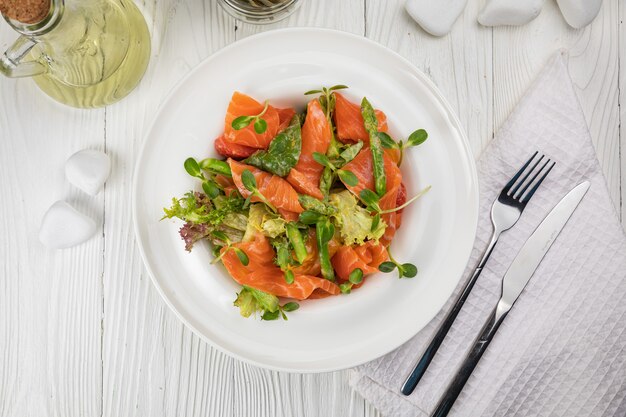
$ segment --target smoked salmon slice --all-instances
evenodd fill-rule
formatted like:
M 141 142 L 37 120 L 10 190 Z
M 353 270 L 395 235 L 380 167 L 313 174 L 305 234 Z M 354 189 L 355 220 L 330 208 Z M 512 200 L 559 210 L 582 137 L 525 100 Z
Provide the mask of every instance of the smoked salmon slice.
M 214 145 L 216 151 L 221 155 L 228 158 L 240 159 L 244 159 L 250 156 L 259 149 L 251 147 L 237 144 L 238 143 L 227 142 L 223 134 L 215 140 Z
M 312 196 L 319 199 L 323 199 L 323 195 L 319 188 L 320 178 L 324 167 L 318 163 L 313 158 L 313 153 L 318 152 L 324 154 L 327 152 L 332 136 L 331 126 L 318 100 L 309 101 L 307 108 L 307 114 L 306 119 L 302 127 L 302 146 L 300 156 L 298 162 L 288 175 L 287 180 L 298 192 Z
M 244 266 L 233 250 L 222 249 L 223 254 L 222 261 L 230 275 L 241 285 L 246 285 L 277 296 L 302 300 L 308 298 L 316 289 L 332 295 L 337 295 L 340 291 L 337 285 L 325 279 L 305 274 L 295 274 L 294 282 L 290 285 L 285 281 L 283 272 L 272 263 L 275 253 L 266 237 L 258 233 L 252 241 L 236 243 L 232 246 L 238 247 L 246 253 L 249 259 L 248 265 Z
M 228 158 L 229 157 L 236 159 L 244 159 L 250 156 L 260 148 L 243 145 L 231 140 L 227 140 L 224 133 L 214 141 L 214 146 L 217 152 L 221 155 Z M 285 108 L 281 109 L 270 107 L 268 110 L 272 109 L 276 111 L 278 115 L 279 121 L 277 132 L 278 133 L 285 129 L 289 124 L 296 112 L 293 108 Z M 238 135 L 237 130 L 236 133 L 231 132 L 231 135 Z
M 266 149 L 279 130 L 280 120 L 279 112 L 275 108 L 270 106 L 262 117 L 267 122 L 267 129 L 261 134 L 255 132 L 253 123 L 242 129 L 236 130 L 232 127 L 232 123 L 237 117 L 244 116 L 254 116 L 260 114 L 264 108 L 263 104 L 244 94 L 236 92 L 233 95 L 228 107 L 225 119 L 224 139 L 227 142 L 254 148 L 259 149 Z
M 279 123 L 278 132 L 280 132 L 286 128 L 290 123 L 293 117 L 296 113 L 296 111 L 292 108 L 281 108 L 283 109 L 276 108 L 277 113 L 278 111 L 279 119 Z
M 343 184 L 358 197 L 363 189 L 367 188 L 374 191 L 373 163 L 371 151 L 368 147 L 364 147 L 352 161 L 345 165 L 343 169 L 351 171 L 359 180 L 356 186 L 351 186 Z M 389 150 L 385 149 L 384 154 L 384 163 L 387 185 L 387 191 L 380 199 L 379 204 L 383 211 L 397 207 L 398 194 L 400 191 L 402 180 L 402 175 L 395 161 L 394 154 Z M 396 212 L 392 212 L 381 216 L 387 225 L 385 233 L 380 240 L 386 247 L 390 244 L 397 228 L 399 227 L 398 216 Z
M 344 143 L 348 142 L 355 143 L 362 140 L 365 144 L 369 144 L 369 135 L 364 126 L 364 123 L 359 104 L 352 103 L 339 93 L 335 92 L 336 104 L 335 103 L 334 119 L 337 132 L 337 138 Z M 386 115 L 381 110 L 375 110 L 378 123 L 378 131 L 387 132 L 388 127 Z
M 246 168 L 254 175 L 259 192 L 274 206 L 281 211 L 287 212 L 300 213 L 304 211 L 298 200 L 298 194 L 288 182 L 280 177 L 266 172 L 252 166 L 241 163 L 229 158 L 227 161 L 231 169 L 232 174 L 232 178 L 240 194 L 246 199 L 252 193 L 246 189 L 241 180 L 241 175 Z M 257 197 L 253 197 L 251 201 L 256 202 L 260 201 Z
M 364 244 L 359 246 L 344 246 L 340 247 L 336 254 L 332 257 L 331 262 L 336 273 L 340 280 L 347 281 L 351 272 L 357 268 L 361 269 L 365 275 L 377 272 L 379 264 L 388 260 L 388 254 L 384 245 L 378 242 L 373 241 L 369 241 Z

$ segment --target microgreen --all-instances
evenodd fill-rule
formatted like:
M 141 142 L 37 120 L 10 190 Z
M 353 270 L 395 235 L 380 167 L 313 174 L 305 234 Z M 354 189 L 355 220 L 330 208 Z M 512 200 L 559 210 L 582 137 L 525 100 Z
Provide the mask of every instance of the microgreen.
M 309 210 L 306 210 L 300 214 L 299 219 L 300 222 L 306 225 L 314 225 L 321 219 L 325 216 L 317 212 Z
M 380 223 L 381 219 L 381 215 L 378 213 L 376 213 L 372 220 L 372 222 L 371 231 L 374 232 L 378 227 Z
M 349 88 L 345 85 L 335 85 L 329 88 L 325 87 L 320 88 L 322 89 L 311 90 L 304 93 L 306 95 L 320 94 L 319 100 L 320 104 L 324 110 L 326 116 L 329 121 L 331 120 L 331 114 L 334 109 L 335 105 L 335 97 L 333 92 L 339 90 L 345 89 Z
M 342 182 L 344 182 L 347 186 L 351 186 L 353 187 L 357 185 L 359 181 L 355 174 L 350 171 L 346 170 L 338 170 L 337 173 Z
M 207 158 L 200 161 L 198 164 L 201 169 L 217 174 L 220 174 L 229 177 L 233 176 L 230 167 L 227 162 L 213 158 Z
M 359 181 L 355 174 L 349 170 L 341 169 L 337 169 L 337 168 L 326 155 L 318 152 L 313 152 L 313 159 L 319 164 L 325 167 L 325 171 L 322 176 L 322 180 L 321 185 L 326 185 L 324 181 L 328 181 L 328 187 L 323 187 L 329 189 L 331 184 L 334 182 L 335 174 L 348 186 L 352 186 L 353 187 L 357 185 Z M 325 180 L 324 177 L 324 173 L 328 173 L 331 177 Z
M 234 119 L 231 124 L 232 128 L 236 130 L 240 130 L 246 128 L 252 123 L 254 123 L 254 129 L 256 133 L 260 134 L 264 133 L 267 129 L 267 123 L 262 117 L 267 111 L 269 107 L 269 103 L 270 102 L 266 101 L 263 110 L 259 114 L 255 115 L 250 115 L 240 116 Z
M 405 208 L 409 205 L 414 202 L 428 192 L 432 187 L 428 186 L 403 204 L 399 206 L 389 209 L 384 210 L 380 207 L 379 203 L 380 199 L 377 194 L 372 191 L 368 189 L 362 190 L 359 195 L 362 202 L 366 205 L 367 209 L 379 215 L 382 215 L 391 213 L 396 212 Z
M 272 311 L 266 311 L 261 317 L 262 320 L 269 321 L 278 319 L 279 316 L 282 316 L 283 320 L 289 320 L 285 312 L 291 312 L 299 309 L 299 304 L 295 302 L 289 302 L 281 306 L 279 305 L 276 311 L 270 312 Z
M 207 180 L 202 183 L 202 187 L 204 192 L 212 199 L 214 199 L 220 195 L 220 189 L 218 185 L 213 181 L 211 180 Z
M 359 195 L 362 201 L 370 211 L 376 212 L 380 213 L 382 211 L 379 204 L 380 197 L 375 193 L 369 189 L 366 188 L 361 191 Z
M 387 273 L 391 272 L 397 268 L 399 277 L 400 278 L 412 278 L 416 276 L 418 272 L 416 266 L 410 263 L 405 263 L 401 264 L 396 261 L 391 254 L 390 250 L 388 248 L 389 259 L 391 260 L 381 263 L 378 268 L 382 272 Z
M 277 210 L 269 201 L 258 189 L 256 180 L 253 174 L 250 170 L 246 169 L 241 173 L 241 180 L 245 188 L 251 193 L 246 199 L 244 205 L 245 209 L 250 203 L 251 197 L 255 196 L 262 202 L 265 204 L 276 214 Z
M 317 152 L 313 152 L 313 155 L 312 153 L 313 158 L 317 163 L 334 171 L 336 169 L 334 165 L 333 165 L 328 157 L 324 154 Z
M 249 263 L 249 258 L 245 252 L 241 249 L 237 247 L 233 246 L 233 244 L 226 234 L 221 231 L 216 230 L 211 232 L 211 236 L 216 239 L 223 243 L 223 245 L 215 245 L 217 246 L 221 246 L 220 253 L 211 263 L 212 264 L 219 262 L 228 251 L 233 250 L 241 263 L 246 267 Z
M 192 157 L 185 159 L 184 166 L 185 170 L 189 175 L 202 181 L 202 188 L 206 195 L 213 199 L 217 198 L 219 196 L 222 189 L 212 178 L 212 176 L 206 177 L 202 171 L 204 169 L 215 168 L 219 165 L 220 174 L 224 172 L 224 167 L 209 160 L 210 158 L 204 160 L 199 163 L 193 158 Z M 230 169 L 226 163 L 224 163 L 228 169 L 228 172 L 230 176 Z M 215 172 L 211 169 L 211 173 Z
M 204 180 L 204 176 L 198 163 L 194 158 L 191 157 L 186 159 L 184 163 L 184 167 L 186 171 L 190 176 L 198 178 Z
M 377 135 L 383 147 L 389 149 L 396 149 L 400 151 L 400 157 L 397 165 L 401 165 L 402 159 L 403 161 L 404 150 L 410 147 L 418 146 L 425 142 L 428 137 L 428 133 L 423 129 L 418 129 L 410 134 L 408 138 L 404 141 L 401 140 L 397 142 L 386 133 L 382 132 L 378 132 Z
M 295 302 L 289 302 L 282 306 L 282 309 L 287 312 L 291 312 L 296 310 L 299 309 L 299 304 Z

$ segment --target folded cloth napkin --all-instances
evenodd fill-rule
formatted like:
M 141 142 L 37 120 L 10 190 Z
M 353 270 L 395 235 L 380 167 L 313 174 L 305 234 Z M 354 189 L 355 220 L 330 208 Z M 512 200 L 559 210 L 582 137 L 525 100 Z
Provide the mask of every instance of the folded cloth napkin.
M 493 339 L 451 411 L 452 416 L 626 416 L 626 237 L 616 214 L 590 138 L 589 132 L 562 56 L 557 54 L 549 63 L 480 158 L 478 169 L 480 185 L 480 216 L 474 250 L 461 283 L 465 283 L 486 246 L 492 230 L 489 218 L 490 206 L 503 186 L 536 149 L 558 163 L 530 202 L 517 225 L 503 235 L 465 305 L 425 375 L 412 395 L 405 398 L 400 392 L 401 385 L 456 297 L 452 297 L 442 311 L 425 329 L 404 345 L 387 355 L 356 369 L 352 374 L 351 385 L 387 417 L 429 416 L 499 297 L 502 277 L 524 242 L 556 203 L 571 189 L 585 179 L 591 182 L 590 189 L 551 248 Z

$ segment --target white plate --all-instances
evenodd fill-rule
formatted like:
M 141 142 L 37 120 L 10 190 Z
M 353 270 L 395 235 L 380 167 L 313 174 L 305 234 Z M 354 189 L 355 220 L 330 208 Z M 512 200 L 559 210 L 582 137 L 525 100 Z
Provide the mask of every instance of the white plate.
M 177 86 L 162 106 L 146 139 L 136 169 L 133 200 L 133 214 L 137 239 L 145 263 L 155 285 L 169 306 L 186 325 L 212 345 L 242 360 L 272 369 L 296 372 L 319 372 L 348 368 L 374 359 L 401 345 L 426 325 L 442 307 L 458 282 L 470 254 L 477 224 L 478 190 L 474 160 L 459 121 L 431 81 L 406 60 L 380 45 L 360 37 L 336 31 L 304 28 L 272 31 L 244 39 L 220 51 L 202 63 Z M 292 105 L 303 108 L 307 99 L 302 93 L 308 90 L 343 83 L 350 87 L 345 94 L 356 101 L 366 94 L 374 106 L 386 112 L 392 136 L 401 138 L 418 128 L 427 129 L 430 138 L 424 145 L 408 151 L 402 170 L 409 196 L 431 184 L 432 191 L 405 210 L 402 225 L 392 245 L 394 258 L 417 265 L 420 272 L 416 278 L 398 280 L 396 273 L 372 275 L 366 285 L 349 295 L 302 302 L 299 310 L 290 314 L 288 321 L 267 322 L 252 318 L 244 319 L 233 305 L 238 286 L 221 265 L 211 266 L 209 246 L 198 245 L 188 254 L 178 234 L 179 221 L 158 221 L 173 196 L 179 196 L 196 185 L 183 169 L 183 161 L 190 156 L 199 158 L 216 155 L 211 142 L 222 132 L 224 115 L 231 95 L 235 89 L 278 105 Z

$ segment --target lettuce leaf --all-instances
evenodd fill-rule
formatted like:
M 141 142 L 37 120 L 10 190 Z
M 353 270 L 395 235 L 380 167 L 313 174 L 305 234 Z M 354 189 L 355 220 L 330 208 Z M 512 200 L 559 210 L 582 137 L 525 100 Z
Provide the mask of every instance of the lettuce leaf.
M 336 209 L 337 213 L 332 216 L 334 222 L 345 245 L 361 245 L 367 240 L 376 240 L 383 236 L 386 226 L 385 222 L 381 220 L 376 229 L 372 231 L 372 226 L 373 218 L 367 210 L 359 205 L 355 197 L 350 191 L 345 190 L 338 193 L 334 193 L 330 195 L 330 205 Z
M 245 285 L 237 295 L 234 305 L 240 308 L 240 314 L 244 317 L 248 317 L 258 312 L 262 314 L 268 312 L 273 313 L 279 311 L 279 299 L 275 296 Z
M 250 205 L 250 207 L 246 231 L 243 240 L 248 241 L 252 240 L 257 233 L 261 233 L 270 238 L 275 238 L 286 233 L 285 224 L 286 226 L 286 221 L 280 216 L 269 211 L 263 203 L 258 203 Z

